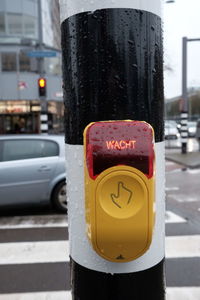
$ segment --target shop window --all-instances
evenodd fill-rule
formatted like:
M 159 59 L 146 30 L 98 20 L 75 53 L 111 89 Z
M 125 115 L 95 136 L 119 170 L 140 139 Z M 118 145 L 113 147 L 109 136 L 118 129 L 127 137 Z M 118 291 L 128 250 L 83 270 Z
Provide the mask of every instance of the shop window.
M 21 35 L 23 34 L 23 30 L 22 15 L 18 14 L 14 14 L 8 13 L 10 14 L 7 14 L 8 31 L 9 34 L 14 35 Z
M 16 71 L 17 67 L 16 58 L 16 53 L 2 53 L 1 55 L 2 67 L 2 71 Z
M 45 70 L 47 74 L 60 75 L 61 73 L 61 59 L 59 55 L 58 57 L 46 58 L 44 59 L 45 63 Z
M 0 114 L 8 114 L 25 113 L 29 113 L 30 111 L 30 106 L 29 101 L 7 101 L 3 100 L 5 101 L 0 101 Z
M 7 16 L 7 22 L 8 30 L 8 34 L 13 35 L 22 36 L 32 38 L 37 38 L 38 35 L 37 22 L 36 18 L 32 16 L 24 15 L 20 14 L 8 13 Z M 1 16 L 0 18 L 0 33 L 1 31 L 1 23 L 5 25 L 4 19 L 1 20 Z M 4 30 L 5 32 L 5 27 Z
M 24 35 L 31 38 L 36 38 L 37 36 L 37 25 L 36 18 L 29 16 L 24 15 L 23 18 Z
M 21 52 L 19 55 L 19 65 L 20 71 L 24 72 L 25 70 L 25 72 L 28 71 L 28 72 L 31 71 L 31 66 L 30 57 L 29 57 L 24 53 Z
M 0 34 L 3 33 L 5 33 L 5 15 L 2 13 L 0 13 Z

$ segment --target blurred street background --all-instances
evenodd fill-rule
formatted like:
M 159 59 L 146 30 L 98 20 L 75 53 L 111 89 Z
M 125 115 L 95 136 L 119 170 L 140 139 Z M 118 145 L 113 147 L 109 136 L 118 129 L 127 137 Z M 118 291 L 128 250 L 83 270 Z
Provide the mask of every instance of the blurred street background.
M 0 0 L 0 300 L 58 299 L 70 299 L 68 227 L 66 195 L 64 145 L 64 111 L 62 99 L 62 86 L 59 0 Z M 195 13 L 198 0 L 178 0 L 174 1 L 165 1 L 164 28 L 165 48 L 165 91 L 166 95 L 165 104 L 166 188 L 166 265 L 167 300 L 200 300 L 200 153 L 199 149 L 200 135 L 200 76 L 193 71 L 188 79 L 187 96 L 189 108 L 188 125 L 187 154 L 181 154 L 181 118 L 180 113 L 183 102 L 181 91 L 181 65 L 179 65 L 182 48 L 182 37 L 193 32 L 190 24 L 188 33 L 174 30 L 174 35 L 179 42 L 176 46 L 180 52 L 173 52 L 174 44 L 170 37 L 171 26 L 178 23 L 178 19 L 191 9 Z M 200 25 L 196 24 L 194 34 L 190 38 L 200 38 Z M 193 60 L 189 54 L 191 66 L 198 65 L 196 54 L 193 53 Z M 43 131 L 52 136 L 49 140 L 42 135 Z M 44 79 L 41 87 L 38 79 Z M 181 15 L 180 5 L 185 8 Z M 174 84 L 175 77 L 179 79 L 178 83 Z
M 41 103 L 38 93 L 38 79 L 41 75 L 45 75 L 47 86 L 46 95 L 49 129 L 49 133 L 56 133 L 63 132 L 63 114 L 62 91 L 60 41 L 60 26 L 59 5 L 59 1 L 42 1 L 41 15 L 38 10 L 38 0 L 15 1 L 8 0 L 1 0 L 0 3 L 0 105 L 0 134 L 6 134 L 23 132 L 24 133 L 40 133 L 40 119 Z

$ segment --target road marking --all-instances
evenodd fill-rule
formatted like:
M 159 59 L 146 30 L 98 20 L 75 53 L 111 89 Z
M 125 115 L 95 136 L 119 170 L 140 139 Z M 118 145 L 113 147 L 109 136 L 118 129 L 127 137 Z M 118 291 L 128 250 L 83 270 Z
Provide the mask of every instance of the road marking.
M 181 188 L 177 187 L 167 187 L 166 186 L 165 191 L 177 191 Z
M 187 173 L 188 172 L 190 174 L 199 174 L 200 173 L 200 169 L 188 169 Z
M 195 257 L 200 257 L 200 235 L 193 235 L 191 236 L 171 236 L 166 238 L 166 257 L 169 258 L 177 258 L 184 257 L 182 258 Z
M 64 215 L 42 215 L 40 216 L 24 216 L 8 217 L 4 217 L 0 219 L 0 230 L 5 229 L 16 229 L 47 228 L 51 228 L 68 227 L 67 217 Z M 166 214 L 166 223 L 172 223 L 185 222 L 185 220 L 179 216 L 174 214 L 174 213 L 167 211 Z
M 45 263 L 68 262 L 69 260 L 69 241 L 52 241 L 48 242 L 29 242 L 7 243 L 0 243 L 0 265 L 19 264 Z M 166 237 L 166 258 L 178 258 L 182 257 L 186 258 L 191 257 L 200 257 L 200 235 L 196 235 L 192 236 L 176 236 Z
M 199 300 L 200 298 L 200 287 L 193 287 L 187 288 L 189 287 L 184 287 L 176 288 L 178 287 L 175 287 L 171 288 L 167 288 L 167 300 Z
M 22 216 L 8 217 L 4 217 L 0 219 L 0 229 L 6 229 L 35 228 L 40 228 L 67 227 L 68 225 L 67 220 L 67 216 L 65 215 L 39 215 L 35 216 Z
M 170 211 L 166 211 L 165 216 L 165 223 L 185 223 L 186 221 L 187 220 L 178 215 Z
M 69 262 L 69 241 L 51 241 L 49 242 L 30 242 L 8 243 L 0 243 L 0 264 L 25 264 L 40 263 Z
M 57 292 L 45 292 L 27 293 L 8 294 L 4 294 L 0 295 L 0 300 L 38 300 L 70 300 L 72 299 L 70 291 L 59 291 Z
M 171 173 L 175 174 L 173 173 L 178 173 L 182 172 L 182 168 L 178 168 L 180 169 L 175 169 L 166 171 L 165 174 L 173 174 Z
M 170 161 L 166 161 L 165 164 L 167 166 L 174 165 L 175 163 Z
M 190 196 L 187 195 L 187 198 L 185 194 L 180 194 L 180 193 L 178 194 L 169 194 L 167 197 L 179 202 L 181 203 L 185 202 L 183 203 L 192 202 L 199 202 L 199 194 L 195 193 L 197 194 Z
M 39 300 L 37 299 L 44 300 L 72 300 L 71 293 L 70 291 L 59 291 L 57 292 L 46 292 L 26 293 L 8 294 L 4 294 L 0 295 L 0 300 Z M 170 288 L 168 286 L 166 296 L 167 296 L 166 300 L 199 300 L 200 298 L 200 287 L 182 287 L 178 288 L 176 287 Z

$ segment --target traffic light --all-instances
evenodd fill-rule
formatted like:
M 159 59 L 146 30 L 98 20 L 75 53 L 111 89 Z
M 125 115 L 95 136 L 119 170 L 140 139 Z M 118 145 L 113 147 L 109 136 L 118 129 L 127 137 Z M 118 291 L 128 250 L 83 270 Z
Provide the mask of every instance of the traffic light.
M 147 122 L 124 120 L 126 121 L 111 121 L 90 123 L 86 128 L 84 134 L 85 156 L 85 178 L 86 212 L 87 235 L 95 251 L 103 258 L 113 262 L 129 262 L 143 255 L 149 248 L 151 244 L 154 225 L 155 211 L 154 212 L 155 202 L 154 153 L 154 132 L 152 127 Z
M 46 97 L 46 79 L 44 78 L 39 78 L 38 81 L 38 89 L 39 97 Z

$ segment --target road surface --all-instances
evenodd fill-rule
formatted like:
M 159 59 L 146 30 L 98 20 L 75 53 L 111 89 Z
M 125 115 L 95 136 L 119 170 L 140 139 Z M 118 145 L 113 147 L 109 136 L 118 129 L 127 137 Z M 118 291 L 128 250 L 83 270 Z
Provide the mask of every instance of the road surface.
M 44 211 L 42 215 L 37 213 L 33 214 L 22 213 L 16 216 L 14 211 L 12 215 L 6 217 L 2 215 L 0 218 L 0 276 L 1 280 L 0 289 L 0 300 L 30 300 L 37 299 L 70 300 L 69 259 L 69 250 L 67 226 L 67 217 L 64 215 L 58 215 L 51 211 L 47 212 Z M 200 169 L 190 170 L 182 170 L 182 166 L 170 162 L 166 162 L 166 205 L 167 209 L 166 216 L 166 269 L 167 291 L 167 300 L 196 300 L 200 299 L 200 200 Z

